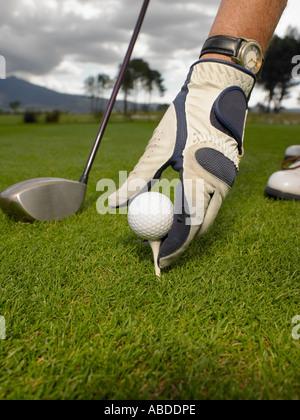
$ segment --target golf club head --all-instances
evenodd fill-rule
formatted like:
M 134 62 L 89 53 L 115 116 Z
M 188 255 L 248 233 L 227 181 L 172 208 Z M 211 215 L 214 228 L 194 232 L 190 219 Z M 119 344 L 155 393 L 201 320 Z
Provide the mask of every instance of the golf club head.
M 56 178 L 39 178 L 21 182 L 8 188 L 0 194 L 0 208 L 9 216 L 17 220 L 24 221 L 44 221 L 61 220 L 72 215 L 77 213 L 81 207 L 85 198 L 86 188 L 86 184 L 69 180 Z

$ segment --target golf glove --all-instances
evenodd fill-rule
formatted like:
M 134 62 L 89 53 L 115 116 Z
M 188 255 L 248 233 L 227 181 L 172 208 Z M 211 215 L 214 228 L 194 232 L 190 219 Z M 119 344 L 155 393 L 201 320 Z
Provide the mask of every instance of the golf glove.
M 243 141 L 249 98 L 255 84 L 255 76 L 240 66 L 222 60 L 203 60 L 195 63 L 191 68 L 186 81 L 181 91 L 166 113 L 153 135 L 144 154 L 122 187 L 108 199 L 111 207 L 128 205 L 129 200 L 151 188 L 153 180 L 159 180 L 163 171 L 170 166 L 180 174 L 180 182 L 176 190 L 175 211 L 173 225 L 167 237 L 163 239 L 158 259 L 160 268 L 165 268 L 174 262 L 177 257 L 185 251 L 193 239 L 206 233 L 218 215 L 219 210 L 235 181 L 243 153 Z

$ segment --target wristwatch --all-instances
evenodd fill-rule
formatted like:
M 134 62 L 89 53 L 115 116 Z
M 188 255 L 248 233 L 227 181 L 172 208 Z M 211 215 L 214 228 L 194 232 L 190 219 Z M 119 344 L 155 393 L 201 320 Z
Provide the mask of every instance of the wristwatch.
M 201 53 L 200 58 L 205 54 L 213 53 L 216 54 L 221 54 L 229 56 L 239 65 L 245 68 L 250 71 L 257 76 L 259 75 L 262 69 L 264 58 L 261 46 L 257 41 L 249 39 L 229 37 L 229 36 L 218 35 L 208 38 L 203 47 Z

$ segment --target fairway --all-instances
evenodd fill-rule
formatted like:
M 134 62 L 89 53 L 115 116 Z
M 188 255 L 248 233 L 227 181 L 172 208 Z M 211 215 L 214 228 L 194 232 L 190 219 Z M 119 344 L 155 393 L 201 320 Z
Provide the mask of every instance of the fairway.
M 155 278 L 151 250 L 130 230 L 126 215 L 99 215 L 95 207 L 100 194 L 96 189 L 97 182 L 106 177 L 118 183 L 119 170 L 130 171 L 141 155 L 156 126 L 156 121 L 119 122 L 114 120 L 108 127 L 90 177 L 86 199 L 80 213 L 60 222 L 26 224 L 16 223 L 0 213 L 1 272 L 0 277 L 0 315 L 6 319 L 6 340 L 0 340 L 0 399 L 167 399 L 300 399 L 300 340 L 291 335 L 296 326 L 292 320 L 300 314 L 299 297 L 299 202 L 272 201 L 264 197 L 264 189 L 270 175 L 280 169 L 286 147 L 300 143 L 300 125 L 252 121 L 246 126 L 245 153 L 239 176 L 212 229 L 202 239 L 195 241 L 184 255 L 170 268 L 164 271 L 160 282 Z M 0 191 L 17 182 L 35 177 L 57 177 L 78 180 L 83 170 L 99 126 L 98 122 L 71 122 L 25 125 L 12 117 L 0 117 L 0 154 L 1 164 Z M 165 176 L 171 180 L 174 174 L 168 169 Z

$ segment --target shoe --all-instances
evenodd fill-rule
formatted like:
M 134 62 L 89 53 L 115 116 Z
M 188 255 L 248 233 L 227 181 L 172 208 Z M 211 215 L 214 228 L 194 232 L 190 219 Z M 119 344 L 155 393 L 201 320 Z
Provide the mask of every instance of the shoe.
M 293 200 L 300 201 L 300 155 L 294 157 L 287 159 L 282 165 L 282 171 L 277 172 L 272 175 L 269 180 L 265 189 L 266 196 L 277 199 L 289 200 Z M 291 162 L 294 162 L 290 167 L 286 167 L 286 165 Z
M 289 147 L 288 147 L 285 153 L 285 159 L 288 160 L 292 158 L 294 158 L 300 155 L 300 145 L 294 145 Z

